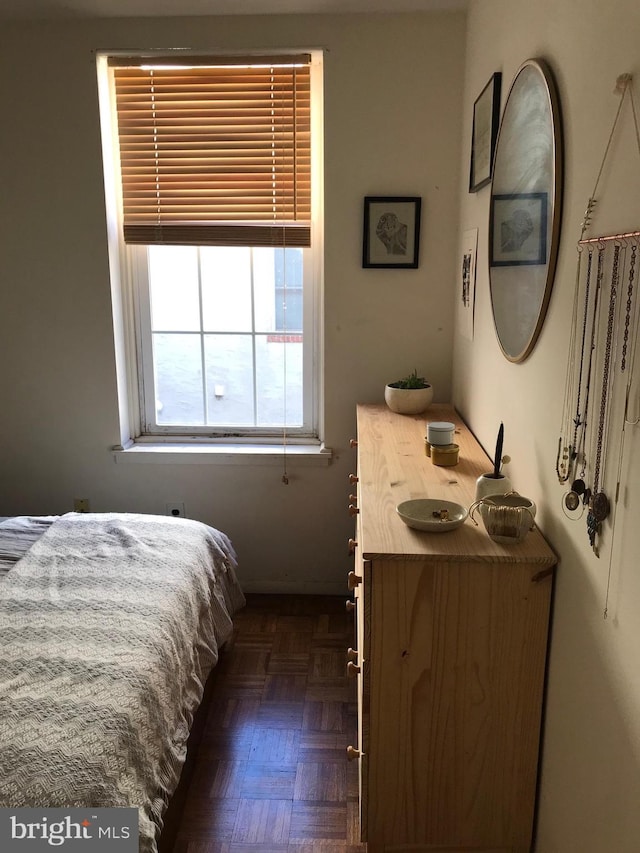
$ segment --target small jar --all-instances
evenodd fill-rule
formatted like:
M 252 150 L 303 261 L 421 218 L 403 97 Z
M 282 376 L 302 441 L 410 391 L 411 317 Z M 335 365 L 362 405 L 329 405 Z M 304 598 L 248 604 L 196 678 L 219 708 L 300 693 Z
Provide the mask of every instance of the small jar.
M 457 464 L 459 460 L 459 444 L 451 443 L 446 445 L 439 445 L 435 444 L 431 446 L 431 458 L 434 465 L 443 466 L 453 466 Z
M 431 445 L 448 445 L 453 443 L 454 439 L 455 425 L 449 422 L 431 422 L 427 424 L 427 439 Z
M 431 445 L 428 439 L 425 437 L 424 441 L 425 445 L 425 455 L 428 457 L 432 456 L 431 455 Z

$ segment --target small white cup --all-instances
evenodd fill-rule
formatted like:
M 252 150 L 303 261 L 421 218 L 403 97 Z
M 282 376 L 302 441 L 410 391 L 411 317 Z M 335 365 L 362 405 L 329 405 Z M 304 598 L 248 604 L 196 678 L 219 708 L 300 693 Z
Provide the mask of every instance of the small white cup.
M 486 473 L 479 476 L 476 482 L 475 501 L 477 501 L 491 494 L 506 494 L 514 490 L 510 480 L 506 475 L 500 474 L 496 477 L 491 473 Z

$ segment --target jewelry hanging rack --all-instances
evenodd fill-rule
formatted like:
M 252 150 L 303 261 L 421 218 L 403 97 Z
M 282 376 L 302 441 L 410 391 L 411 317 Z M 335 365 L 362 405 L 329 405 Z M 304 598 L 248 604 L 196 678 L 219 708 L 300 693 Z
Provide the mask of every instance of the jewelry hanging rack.
M 579 518 L 587 508 L 587 532 L 595 554 L 599 556 L 598 542 L 604 521 L 610 517 L 613 535 L 620 484 L 626 425 L 635 425 L 628 413 L 632 376 L 628 370 L 623 420 L 618 451 L 618 479 L 612 506 L 604 489 L 605 468 L 611 435 L 611 426 L 616 375 L 614 351 L 620 346 L 622 353 L 620 372 L 624 372 L 628 345 L 632 348 L 630 366 L 635 358 L 635 338 L 629 339 L 629 328 L 638 331 L 639 312 L 636 256 L 640 247 L 640 230 L 587 238 L 596 201 L 596 193 L 615 133 L 625 99 L 629 95 L 638 149 L 640 155 L 640 133 L 631 86 L 631 74 L 622 74 L 617 78 L 615 90 L 621 97 L 592 193 L 589 199 L 576 248 L 578 253 L 571 336 L 556 471 L 560 483 L 570 483 L 570 491 L 563 496 L 563 511 L 580 510 Z M 615 246 L 609 282 L 607 310 L 598 298 L 603 285 L 606 248 L 611 244 Z M 597 386 L 599 399 L 594 423 L 589 410 L 589 394 Z M 597 251 L 598 269 L 595 286 L 590 287 L 592 262 Z M 621 307 L 625 274 L 628 280 L 626 313 Z M 589 260 L 586 280 L 581 265 L 583 251 L 587 253 Z M 609 555 L 608 602 L 613 550 L 613 540 Z M 625 269 L 627 248 L 632 250 L 628 273 Z M 625 325 L 623 343 L 619 329 L 623 313 Z M 587 335 L 588 323 L 592 329 L 590 342 Z M 587 471 L 594 490 L 588 487 Z M 604 341 L 604 353 L 597 351 Z
M 634 231 L 621 234 L 588 238 L 582 239 L 578 241 L 578 246 L 584 246 L 590 244 L 596 244 L 617 241 L 622 242 L 633 239 L 640 239 L 640 231 Z

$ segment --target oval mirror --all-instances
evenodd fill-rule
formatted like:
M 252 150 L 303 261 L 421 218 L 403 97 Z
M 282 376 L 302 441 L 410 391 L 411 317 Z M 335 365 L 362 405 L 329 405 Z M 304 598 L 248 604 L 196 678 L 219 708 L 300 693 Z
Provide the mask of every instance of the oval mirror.
M 542 326 L 554 279 L 560 228 L 562 180 L 562 138 L 558 96 L 551 72 L 542 60 L 529 59 L 519 68 L 509 91 L 500 126 L 495 153 L 491 195 L 489 233 L 489 262 L 491 303 L 497 336 L 504 355 L 511 361 L 520 362 L 531 353 Z

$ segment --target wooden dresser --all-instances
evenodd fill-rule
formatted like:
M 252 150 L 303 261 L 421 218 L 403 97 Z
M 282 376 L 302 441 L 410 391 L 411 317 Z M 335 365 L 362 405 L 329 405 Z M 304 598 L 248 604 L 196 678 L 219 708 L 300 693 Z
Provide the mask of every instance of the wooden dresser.
M 403 500 L 426 497 L 456 501 L 468 507 L 473 503 L 476 477 L 490 469 L 487 456 L 451 406 L 436 405 L 420 416 L 398 416 L 383 406 L 358 405 L 357 466 L 357 493 L 350 508 L 356 520 L 354 571 L 349 574 L 349 588 L 353 590 L 357 622 L 357 649 L 349 651 L 348 669 L 358 680 L 358 744 L 349 747 L 348 755 L 359 762 L 361 835 L 371 853 L 400 850 L 458 853 L 528 853 L 531 849 L 554 555 L 536 527 L 520 544 L 505 546 L 490 540 L 481 522 L 477 528 L 470 519 L 456 530 L 438 535 L 411 530 L 401 521 L 394 508 Z M 440 420 L 454 421 L 461 459 L 455 467 L 436 467 L 424 453 L 425 423 Z

